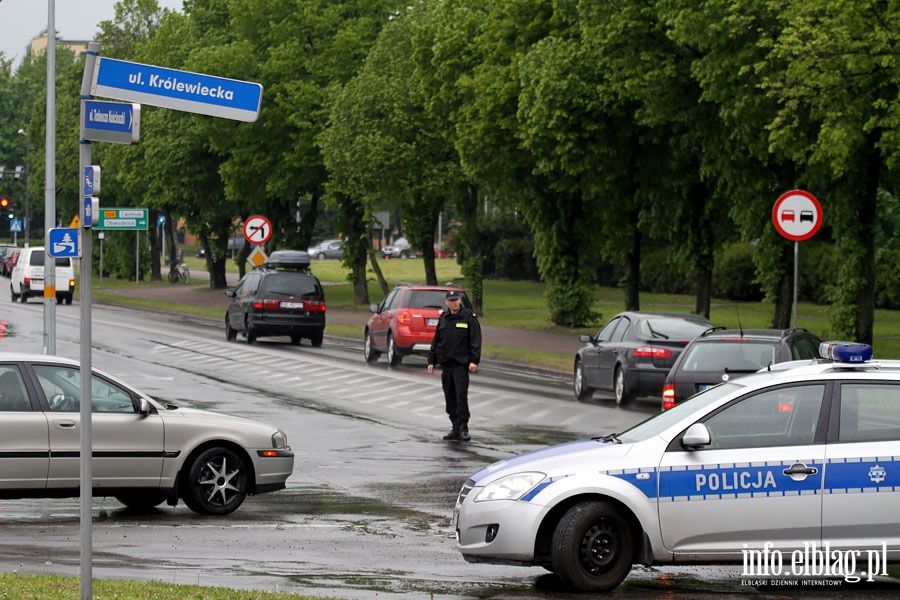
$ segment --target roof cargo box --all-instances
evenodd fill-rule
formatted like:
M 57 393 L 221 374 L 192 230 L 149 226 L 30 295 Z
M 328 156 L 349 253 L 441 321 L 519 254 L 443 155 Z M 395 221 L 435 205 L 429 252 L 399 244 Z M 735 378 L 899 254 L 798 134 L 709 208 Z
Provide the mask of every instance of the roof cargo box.
M 310 259 L 308 253 L 304 251 L 288 250 L 274 251 L 269 257 L 265 264 L 268 268 L 285 269 L 294 269 L 299 270 L 304 269 L 308 269 L 310 265 Z

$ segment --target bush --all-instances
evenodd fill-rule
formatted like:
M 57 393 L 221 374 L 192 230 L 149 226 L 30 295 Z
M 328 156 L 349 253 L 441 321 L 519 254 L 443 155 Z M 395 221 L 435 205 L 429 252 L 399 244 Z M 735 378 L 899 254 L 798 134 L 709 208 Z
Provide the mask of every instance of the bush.
M 651 293 L 691 294 L 696 292 L 692 277 L 688 275 L 685 268 L 681 265 L 672 261 L 667 248 L 663 247 L 649 249 L 645 248 L 642 252 L 641 269 L 640 276 L 641 280 L 640 291 Z
M 753 261 L 754 247 L 748 243 L 735 243 L 725 247 L 717 254 L 713 271 L 713 297 L 744 301 L 760 301 L 764 295 L 755 279 L 755 265 Z

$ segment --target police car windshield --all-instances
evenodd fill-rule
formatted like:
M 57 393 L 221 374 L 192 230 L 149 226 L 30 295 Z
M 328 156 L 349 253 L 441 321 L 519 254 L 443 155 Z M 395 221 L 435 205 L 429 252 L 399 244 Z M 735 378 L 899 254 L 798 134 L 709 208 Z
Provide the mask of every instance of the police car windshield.
M 623 443 L 631 443 L 643 441 L 658 435 L 679 422 L 698 412 L 702 412 L 704 408 L 743 387 L 737 382 L 728 382 L 716 386 L 697 394 L 686 401 L 678 404 L 666 411 L 658 414 L 644 421 L 625 431 L 618 436 Z

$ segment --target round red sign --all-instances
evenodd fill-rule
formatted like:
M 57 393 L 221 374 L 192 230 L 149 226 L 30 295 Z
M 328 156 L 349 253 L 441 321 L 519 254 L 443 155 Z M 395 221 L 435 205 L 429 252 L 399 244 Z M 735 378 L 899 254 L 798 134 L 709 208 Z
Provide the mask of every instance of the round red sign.
M 803 190 L 793 190 L 780 195 L 773 208 L 772 215 L 773 222 L 777 230 L 783 237 L 796 242 L 807 240 L 816 234 L 821 227 L 823 215 L 821 205 L 813 195 Z
M 266 217 L 259 215 L 254 215 L 247 218 L 243 227 L 243 232 L 246 239 L 252 244 L 264 244 L 272 237 L 273 230 L 271 223 Z

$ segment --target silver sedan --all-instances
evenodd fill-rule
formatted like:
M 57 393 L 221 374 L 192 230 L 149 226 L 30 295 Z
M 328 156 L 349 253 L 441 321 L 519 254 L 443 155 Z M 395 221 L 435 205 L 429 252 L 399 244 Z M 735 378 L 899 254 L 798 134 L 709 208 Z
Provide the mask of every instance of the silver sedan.
M 127 506 L 144 510 L 167 502 L 174 507 L 180 497 L 190 509 L 201 514 L 226 515 L 238 508 L 247 496 L 282 489 L 293 468 L 294 455 L 282 430 L 247 419 L 160 403 L 107 374 L 94 369 L 91 381 L 93 472 L 93 495 L 114 497 Z M 80 364 L 57 356 L 0 353 L 0 498 L 49 497 L 79 496 L 80 465 Z

